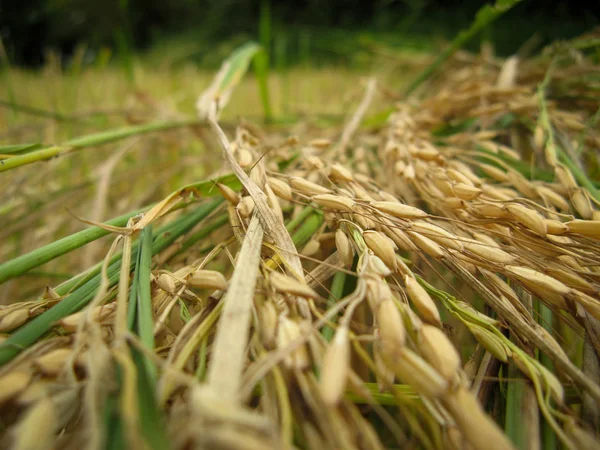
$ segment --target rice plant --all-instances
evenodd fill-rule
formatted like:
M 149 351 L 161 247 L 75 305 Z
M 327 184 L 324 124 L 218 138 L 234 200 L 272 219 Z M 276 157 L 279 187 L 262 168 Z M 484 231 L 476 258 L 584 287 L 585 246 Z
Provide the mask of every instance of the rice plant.
M 2 445 L 17 448 L 204 448 L 208 449 L 317 448 L 372 449 L 397 448 L 597 448 L 599 419 L 600 221 L 597 56 L 584 45 L 598 38 L 591 35 L 556 45 L 530 59 L 447 53 L 443 71 L 427 69 L 408 88 L 422 93 L 399 101 L 376 76 L 364 81 L 352 112 L 328 127 L 223 119 L 259 46 L 250 43 L 235 52 L 196 101 L 197 115 L 148 121 L 65 138 L 59 144 L 40 144 L 70 131 L 54 123 L 45 130 L 14 127 L 11 141 L 0 148 L 4 196 L 0 209 L 4 222 L 2 255 L 19 254 L 0 264 L 3 306 L 0 310 L 0 407 L 2 411 Z M 66 213 L 59 205 L 77 206 L 78 192 L 91 184 L 96 188 L 93 218 Z M 264 77 L 260 82 L 265 119 L 272 119 Z M 38 226 L 38 241 L 64 236 L 41 247 L 32 242 L 31 226 Z M 155 99 L 136 93 L 139 103 L 156 109 Z M 84 129 L 89 125 L 70 120 L 63 126 Z M 110 143 L 119 149 L 108 156 L 102 145 Z M 28 285 L 29 274 L 47 286 Z M 106 208 L 119 216 L 105 222 Z M 168 192 L 162 184 L 183 181 Z M 144 111 L 127 111 L 131 117 L 144 117 Z M 199 151 L 181 155 L 184 145 Z

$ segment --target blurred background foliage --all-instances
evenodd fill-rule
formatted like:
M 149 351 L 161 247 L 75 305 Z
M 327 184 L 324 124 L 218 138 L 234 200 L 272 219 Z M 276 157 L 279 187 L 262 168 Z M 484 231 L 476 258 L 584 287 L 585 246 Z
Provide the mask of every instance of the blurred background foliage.
M 154 51 L 166 56 L 172 65 L 191 61 L 207 68 L 215 68 L 236 45 L 259 35 L 259 27 L 267 35 L 274 64 L 281 67 L 309 62 L 313 65 L 342 64 L 351 67 L 364 65 L 373 51 L 385 52 L 382 42 L 390 51 L 396 48 L 422 50 L 435 49 L 468 25 L 483 2 L 471 0 L 456 5 L 438 0 L 379 0 L 368 2 L 353 0 L 274 2 L 263 0 L 222 0 L 218 2 L 190 0 L 167 1 L 159 0 L 1 0 L 0 5 L 0 34 L 8 59 L 14 64 L 34 67 L 42 65 L 49 50 L 63 55 L 63 62 L 67 66 L 78 48 L 84 50 L 83 63 L 90 63 L 123 51 Z M 598 25 L 600 17 L 600 2 L 585 2 L 532 0 L 519 4 L 470 43 L 471 49 L 477 49 L 483 40 L 493 41 L 497 54 L 506 55 L 514 53 L 535 34 L 535 46 L 541 46 L 555 39 L 570 39 Z

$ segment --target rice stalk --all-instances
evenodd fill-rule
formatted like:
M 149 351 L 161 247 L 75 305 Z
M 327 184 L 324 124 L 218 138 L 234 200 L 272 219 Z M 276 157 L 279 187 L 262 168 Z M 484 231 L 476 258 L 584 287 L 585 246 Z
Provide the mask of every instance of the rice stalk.
M 226 135 L 217 117 L 238 86 L 258 47 L 251 43 L 231 58 L 206 94 L 206 113 L 212 135 L 199 134 L 208 147 L 219 145 L 228 164 L 206 181 L 147 197 L 141 217 L 133 213 L 93 227 L 0 266 L 7 287 L 20 286 L 18 276 L 47 262 L 80 261 L 76 249 L 111 232 L 118 236 L 101 264 L 55 287 L 0 309 L 0 354 L 1 404 L 10 414 L 6 428 L 25 444 L 29 421 L 53 411 L 69 411 L 40 431 L 54 447 L 88 440 L 96 446 L 182 448 L 380 448 L 413 446 L 427 448 L 520 448 L 561 445 L 569 449 L 596 445 L 594 407 L 600 400 L 595 362 L 600 274 L 599 214 L 591 185 L 576 173 L 571 141 L 580 140 L 591 149 L 600 146 L 597 130 L 586 126 L 598 109 L 583 96 L 595 66 L 589 54 L 580 55 L 589 64 L 574 64 L 562 53 L 560 65 L 545 55 L 484 63 L 465 54 L 446 59 L 447 70 L 431 81 L 427 93 L 413 105 L 390 106 L 385 96 L 374 97 L 374 81 L 346 128 L 297 127 L 298 136 L 289 136 L 287 126 L 242 122 Z M 367 104 L 393 113 L 373 129 L 363 125 Z M 16 216 L 36 192 L 5 207 L 15 227 L 26 223 Z M 26 145 L 7 148 L 8 161 L 40 150 Z M 41 213 L 53 234 L 63 233 L 64 220 Z M 92 153 L 71 154 L 72 161 L 95 162 Z M 215 194 L 220 198 L 208 199 L 190 210 L 191 203 Z M 57 395 L 56 386 L 66 386 L 68 394 Z M 586 341 L 584 364 L 579 348 Z M 581 76 L 587 84 L 568 82 Z

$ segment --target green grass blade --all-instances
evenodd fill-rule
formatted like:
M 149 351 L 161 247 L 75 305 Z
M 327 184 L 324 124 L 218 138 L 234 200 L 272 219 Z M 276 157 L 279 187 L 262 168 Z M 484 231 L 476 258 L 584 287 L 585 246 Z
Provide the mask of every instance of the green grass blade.
M 8 94 L 9 102 L 8 102 L 12 110 L 13 115 L 13 119 L 17 119 L 16 98 L 14 88 L 12 83 L 10 62 L 6 53 L 3 41 L 0 36 L 0 61 L 5 67 L 0 70 L 0 72 L 2 75 L 4 87 L 6 88 Z
M 241 80 L 247 71 L 251 61 L 260 50 L 260 46 L 254 42 L 249 42 L 236 49 L 224 62 L 223 67 L 227 66 L 227 70 L 220 84 L 216 93 L 219 98 L 227 91 L 232 91 Z
M 20 112 L 35 116 L 49 118 L 53 119 L 57 121 L 61 122 L 69 120 L 69 117 L 62 114 L 33 107 L 25 105 L 18 104 L 12 101 L 0 100 L 0 107 L 7 107 L 11 109 L 15 112 Z
M 327 309 L 333 306 L 338 300 L 342 298 L 346 279 L 346 273 L 341 271 L 335 273 L 331 286 L 330 291 L 330 295 L 328 299 L 328 304 Z M 328 341 L 332 339 L 334 335 L 334 329 L 328 325 L 323 327 L 322 332 L 323 337 Z
M 140 338 L 141 342 L 149 352 L 154 352 L 154 338 L 153 329 L 154 325 L 152 301 L 150 289 L 150 284 L 152 249 L 152 224 L 142 230 L 138 258 L 136 264 L 134 282 L 131 287 L 131 293 L 129 307 L 129 315 L 134 319 L 129 322 L 129 326 Z M 135 348 L 131 348 L 132 356 L 137 369 L 138 398 L 141 428 L 149 447 L 157 450 L 169 448 L 161 413 L 156 403 L 156 384 L 157 374 L 156 367 L 151 359 Z
M 95 226 L 73 234 L 0 265 L 0 284 L 8 280 L 21 275 L 30 270 L 67 253 L 109 234 L 110 232 L 100 227 Z M 148 206 L 128 213 L 106 222 L 106 224 L 122 227 L 126 226 L 128 219 L 150 208 Z
M 75 291 L 42 314 L 22 326 L 0 345 L 0 366 L 10 360 L 21 351 L 36 341 L 51 329 L 57 321 L 81 309 L 92 300 L 100 282 L 100 274 L 98 273 Z M 199 206 L 196 210 L 177 220 L 176 224 L 170 226 L 169 233 L 157 237 L 154 241 L 152 247 L 152 254 L 157 254 L 169 246 L 180 236 L 191 229 L 201 220 L 208 216 L 223 200 L 218 198 Z M 111 263 L 108 269 L 108 275 L 110 282 L 110 286 L 114 286 L 118 281 L 121 259 Z M 132 249 L 132 260 L 136 260 L 139 244 Z
M 128 80 L 132 85 L 135 84 L 135 74 L 133 62 L 133 55 L 131 50 L 129 40 L 126 33 L 124 29 L 118 29 L 114 34 L 114 38 L 117 50 L 121 63 L 123 70 L 126 75 Z
M 150 284 L 152 249 L 152 226 L 148 225 L 142 232 L 140 247 L 140 254 L 138 267 L 135 269 L 138 273 L 137 299 L 137 332 L 141 339 L 142 343 L 146 346 L 148 350 L 154 351 L 154 337 L 153 330 L 154 326 L 152 304 L 150 289 Z
M 307 243 L 313 235 L 318 229 L 324 221 L 324 217 L 322 213 L 318 210 L 314 210 L 314 213 L 308 216 L 307 218 L 294 234 L 293 233 L 292 239 L 296 247 L 300 247 Z
M 554 430 L 547 420 L 543 419 L 540 424 L 541 428 L 542 445 L 545 450 L 553 450 L 558 448 L 556 434 Z M 553 322 L 553 312 L 539 300 L 537 302 L 539 316 L 538 320 L 540 324 L 548 333 L 552 334 Z M 555 368 L 553 363 L 549 357 L 543 353 L 539 353 L 539 359 L 542 365 L 552 373 L 555 373 Z
M 526 384 L 524 380 L 520 379 L 520 372 L 512 363 L 508 373 L 509 381 L 507 385 L 506 410 L 505 421 L 505 431 L 507 435 L 511 440 L 517 449 L 526 450 L 527 446 L 527 431 L 523 425 L 522 411 L 526 388 Z
M 8 280 L 22 275 L 28 271 L 67 253 L 83 246 L 110 233 L 99 227 L 95 226 L 78 232 L 0 265 L 0 284 Z M 214 188 L 217 182 L 228 186 L 237 191 L 242 187 L 237 177 L 232 174 L 222 176 L 214 180 L 208 180 L 186 186 L 185 188 L 194 189 L 200 196 L 208 196 L 214 193 Z M 150 209 L 153 205 L 149 205 L 111 220 L 105 223 L 116 226 L 125 226 L 129 218 Z M 102 263 L 98 263 L 90 272 L 98 273 Z M 61 295 L 67 293 L 74 284 L 70 284 L 67 290 L 57 291 Z M 112 261 L 118 259 L 117 254 Z
M 121 128 L 93 134 L 76 138 L 63 143 L 62 145 L 46 147 L 29 153 L 8 158 L 0 161 L 0 172 L 2 172 L 26 165 L 45 160 L 67 153 L 91 147 L 104 145 L 130 137 L 170 129 L 184 127 L 200 123 L 198 119 L 185 119 L 187 120 L 166 121 Z
M 450 46 L 437 57 L 428 67 L 424 69 L 408 87 L 405 91 L 405 96 L 409 95 L 425 81 L 430 78 L 439 67 L 450 57 L 467 42 L 473 38 L 476 34 L 484 29 L 491 23 L 498 18 L 522 0 L 497 0 L 493 6 L 488 4 L 481 7 L 477 12 L 474 20 L 468 29 L 461 31 L 452 41 Z
M 160 410 L 156 398 L 156 385 L 155 376 L 148 369 L 148 364 L 149 360 L 137 349 L 132 349 L 132 354 L 134 362 L 137 368 L 138 375 L 137 379 L 138 385 L 138 402 L 139 408 L 141 429 L 149 448 L 156 450 L 166 450 L 170 448 L 169 441 L 167 437 L 163 415 Z M 154 365 L 151 362 L 153 370 Z
M 38 143 L 34 143 L 30 144 L 26 144 L 6 145 L 0 145 L 0 155 L 9 155 L 28 152 L 39 149 L 42 145 Z M 0 106 L 4 102 L 0 101 Z
M 266 122 L 271 122 L 273 118 L 272 114 L 268 84 L 268 79 L 270 64 L 271 34 L 272 24 L 270 0 L 261 0 L 261 6 L 259 28 L 260 41 L 262 49 L 256 55 L 253 63 L 255 75 L 258 81 L 261 101 Z

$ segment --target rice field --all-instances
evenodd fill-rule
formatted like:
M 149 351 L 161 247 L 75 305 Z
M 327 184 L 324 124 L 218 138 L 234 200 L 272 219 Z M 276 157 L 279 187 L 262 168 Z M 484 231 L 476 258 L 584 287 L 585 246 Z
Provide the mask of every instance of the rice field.
M 0 95 L 0 178 L 2 182 L 0 245 L 0 444 L 3 448 L 302 449 L 519 449 L 598 448 L 600 416 L 600 135 L 598 31 L 527 57 L 499 58 L 489 46 L 477 54 L 454 52 L 376 63 L 368 74 L 338 68 L 298 69 L 266 75 L 258 67 L 246 74 L 262 50 L 250 43 L 226 60 L 217 75 L 187 65 L 174 70 L 138 60 L 133 81 L 117 66 L 63 68 L 51 60 L 40 74 L 6 69 Z

